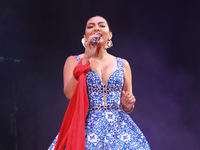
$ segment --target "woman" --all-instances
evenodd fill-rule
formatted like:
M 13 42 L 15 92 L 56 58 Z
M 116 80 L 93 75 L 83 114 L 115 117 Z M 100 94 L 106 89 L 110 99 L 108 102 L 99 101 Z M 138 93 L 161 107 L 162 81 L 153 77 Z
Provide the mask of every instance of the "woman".
M 84 147 L 89 150 L 110 149 L 131 149 L 135 150 L 140 149 L 145 150 L 150 148 L 146 139 L 143 134 L 127 113 L 132 112 L 136 100 L 132 92 L 132 79 L 131 70 L 129 64 L 125 59 L 117 58 L 108 53 L 106 49 L 112 47 L 112 33 L 109 28 L 107 21 L 102 16 L 97 16 L 90 18 L 87 22 L 83 42 L 85 48 L 85 52 L 77 56 L 71 56 L 67 58 L 64 68 L 64 93 L 68 99 L 73 99 L 73 94 L 77 94 L 75 90 L 77 83 L 77 79 L 74 74 L 74 68 L 79 65 L 89 65 L 89 69 L 86 74 L 87 96 L 88 94 L 89 107 L 87 111 L 87 116 L 85 122 L 85 136 Z M 57 137 L 49 149 L 54 149 L 54 148 L 56 142 L 58 146 Z M 78 138 L 76 143 L 79 143 Z M 63 133 L 60 138 L 63 137 Z M 67 141 L 65 145 L 68 145 Z

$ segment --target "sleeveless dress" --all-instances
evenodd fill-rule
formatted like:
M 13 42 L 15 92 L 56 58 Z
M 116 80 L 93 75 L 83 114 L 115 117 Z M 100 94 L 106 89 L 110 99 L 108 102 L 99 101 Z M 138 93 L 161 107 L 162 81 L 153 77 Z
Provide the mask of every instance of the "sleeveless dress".
M 123 63 L 121 58 L 117 58 L 117 69 L 110 77 L 108 81 L 107 85 L 103 85 L 101 78 L 93 71 L 90 69 L 87 75 L 86 81 L 89 100 L 89 107 L 85 124 L 85 137 L 86 135 L 85 148 L 87 150 L 150 150 L 149 145 L 145 137 L 141 131 L 128 114 L 120 108 L 120 101 L 121 93 L 124 81 L 124 72 Z M 55 145 L 57 140 L 57 136 L 51 145 L 48 150 L 54 150 Z M 106 103 L 104 103 L 104 95 L 106 95 Z M 80 62 L 81 58 L 76 55 L 76 57 Z

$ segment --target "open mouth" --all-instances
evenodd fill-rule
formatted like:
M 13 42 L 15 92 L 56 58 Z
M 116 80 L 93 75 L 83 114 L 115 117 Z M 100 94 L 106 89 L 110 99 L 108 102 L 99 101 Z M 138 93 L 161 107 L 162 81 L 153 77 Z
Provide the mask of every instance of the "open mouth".
M 97 36 L 101 37 L 102 35 L 100 33 L 96 33 Z

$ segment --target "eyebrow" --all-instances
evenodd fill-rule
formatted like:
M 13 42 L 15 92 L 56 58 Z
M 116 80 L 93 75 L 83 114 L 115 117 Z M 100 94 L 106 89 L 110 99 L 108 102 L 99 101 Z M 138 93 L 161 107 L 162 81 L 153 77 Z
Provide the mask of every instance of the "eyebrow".
M 90 24 L 94 25 L 96 23 L 89 23 L 86 25 L 90 25 Z M 107 24 L 105 22 L 98 22 L 98 24 L 104 23 Z

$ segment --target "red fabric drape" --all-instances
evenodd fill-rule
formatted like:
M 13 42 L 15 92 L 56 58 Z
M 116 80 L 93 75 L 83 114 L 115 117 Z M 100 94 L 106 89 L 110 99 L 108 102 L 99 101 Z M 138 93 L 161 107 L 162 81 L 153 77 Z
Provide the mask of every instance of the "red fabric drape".
M 84 150 L 85 148 L 85 122 L 89 105 L 89 102 L 87 93 L 86 80 L 86 76 L 90 68 L 90 64 L 89 62 L 84 65 L 82 65 L 82 59 L 75 68 L 73 72 L 74 76 L 78 81 L 74 92 L 72 97 L 70 101 L 63 120 L 59 133 L 55 148 L 55 150 L 64 150 L 65 146 L 67 150 Z

